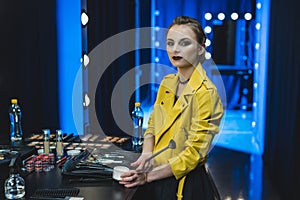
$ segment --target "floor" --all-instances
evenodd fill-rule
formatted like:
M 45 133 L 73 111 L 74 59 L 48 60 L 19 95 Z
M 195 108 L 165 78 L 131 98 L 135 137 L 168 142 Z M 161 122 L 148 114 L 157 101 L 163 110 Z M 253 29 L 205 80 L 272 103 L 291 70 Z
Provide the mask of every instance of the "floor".
M 256 138 L 263 138 L 259 134 L 255 133 L 255 129 L 253 128 L 252 124 L 254 120 L 254 116 L 253 111 L 239 110 L 225 110 L 220 127 L 220 133 L 215 136 L 214 142 L 219 146 L 243 152 L 250 153 L 259 153 L 261 150 L 261 146 Z
M 210 153 L 209 161 L 208 161 L 207 165 L 220 194 L 222 200 L 280 200 L 280 199 L 269 179 L 267 171 L 263 170 L 261 159 L 249 154 L 221 147 L 215 146 Z
M 220 132 L 214 142 L 214 146 L 210 152 L 210 156 L 207 165 L 218 189 L 222 200 L 278 200 L 280 199 L 268 176 L 268 171 L 264 169 L 262 155 L 261 155 L 257 139 L 258 137 L 253 129 L 252 124 L 255 118 L 252 111 L 240 110 L 227 110 L 222 121 Z

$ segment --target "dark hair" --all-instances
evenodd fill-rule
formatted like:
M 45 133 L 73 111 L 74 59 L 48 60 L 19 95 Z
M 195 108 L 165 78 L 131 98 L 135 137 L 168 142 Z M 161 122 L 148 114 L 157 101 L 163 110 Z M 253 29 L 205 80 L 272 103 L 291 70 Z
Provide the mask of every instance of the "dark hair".
M 201 25 L 196 19 L 186 16 L 179 16 L 175 18 L 172 23 L 168 28 L 168 30 L 175 25 L 187 25 L 191 27 L 191 28 L 194 32 L 196 36 L 197 42 L 201 45 L 205 47 L 206 36 L 203 29 Z

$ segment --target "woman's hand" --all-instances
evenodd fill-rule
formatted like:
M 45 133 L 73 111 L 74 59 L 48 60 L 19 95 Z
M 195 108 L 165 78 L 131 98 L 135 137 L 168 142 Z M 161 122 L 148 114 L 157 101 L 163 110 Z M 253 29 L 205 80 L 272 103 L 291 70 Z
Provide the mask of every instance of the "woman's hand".
M 131 170 L 127 172 L 122 174 L 121 176 L 121 180 L 118 182 L 128 188 L 134 187 L 136 186 L 145 184 L 147 181 L 147 173 L 145 172 L 139 172 L 135 170 Z
M 153 159 L 147 162 L 145 162 L 150 156 L 151 158 L 152 153 L 142 153 L 140 157 L 135 162 L 131 163 L 131 166 L 136 168 L 136 171 L 141 172 L 147 172 L 152 170 L 153 166 Z

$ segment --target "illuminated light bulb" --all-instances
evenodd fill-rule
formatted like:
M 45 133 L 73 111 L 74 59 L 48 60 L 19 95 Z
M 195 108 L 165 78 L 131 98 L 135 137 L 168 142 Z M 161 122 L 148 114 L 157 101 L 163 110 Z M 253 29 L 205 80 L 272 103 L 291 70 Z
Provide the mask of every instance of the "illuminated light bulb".
M 231 16 L 232 21 L 233 20 L 237 20 L 238 18 L 238 13 L 232 13 Z
M 210 26 L 206 26 L 204 29 L 205 33 L 211 33 L 212 29 Z
M 207 20 L 211 20 L 212 18 L 212 14 L 210 13 L 205 13 L 204 18 Z
M 257 51 L 260 47 L 260 44 L 258 43 L 255 44 L 255 48 Z
M 81 14 L 81 22 L 84 27 L 87 23 L 88 23 L 89 19 L 87 14 L 84 12 Z
M 259 24 L 258 22 L 255 27 L 256 27 L 257 30 L 260 30 L 261 26 L 260 22 Z
M 247 118 L 246 114 L 242 114 L 242 119 L 246 119 Z
M 83 59 L 83 63 L 85 67 L 89 64 L 89 57 L 85 54 L 84 53 Z
M 87 93 L 86 95 L 85 93 L 83 105 L 84 107 L 88 107 L 90 104 L 90 99 Z
M 223 13 L 219 13 L 218 16 L 219 21 L 220 20 L 224 20 L 225 18 L 225 14 Z
M 260 2 L 259 1 L 256 5 L 256 7 L 257 9 L 261 9 L 262 6 Z
M 212 58 L 211 57 L 211 53 L 207 52 L 205 54 L 205 58 L 208 59 Z
M 256 125 L 256 122 L 254 121 L 251 123 L 253 129 Z
M 245 13 L 244 18 L 247 20 L 251 20 L 252 18 L 252 14 L 250 13 Z
M 206 48 L 207 47 L 211 45 L 211 42 L 208 38 L 205 43 Z

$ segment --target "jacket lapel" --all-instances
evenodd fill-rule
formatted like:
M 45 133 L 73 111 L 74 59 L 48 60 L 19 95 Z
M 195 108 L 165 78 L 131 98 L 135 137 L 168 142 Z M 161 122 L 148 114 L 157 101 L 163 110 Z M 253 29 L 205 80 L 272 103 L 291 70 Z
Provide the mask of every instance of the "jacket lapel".
M 166 120 L 164 125 L 159 131 L 156 135 L 155 139 L 155 143 L 156 145 L 162 136 L 171 126 L 176 120 L 183 111 L 187 108 L 190 103 L 190 99 L 191 97 L 197 90 L 201 85 L 206 76 L 206 74 L 201 65 L 202 64 L 199 64 L 194 71 L 191 77 L 189 82 L 178 99 L 174 105 L 176 90 L 178 82 L 178 75 L 175 76 L 168 80 L 164 83 L 166 88 L 165 100 L 163 101 L 162 105 L 167 114 L 166 115 Z M 175 130 L 172 134 L 171 138 L 172 138 L 176 131 Z

